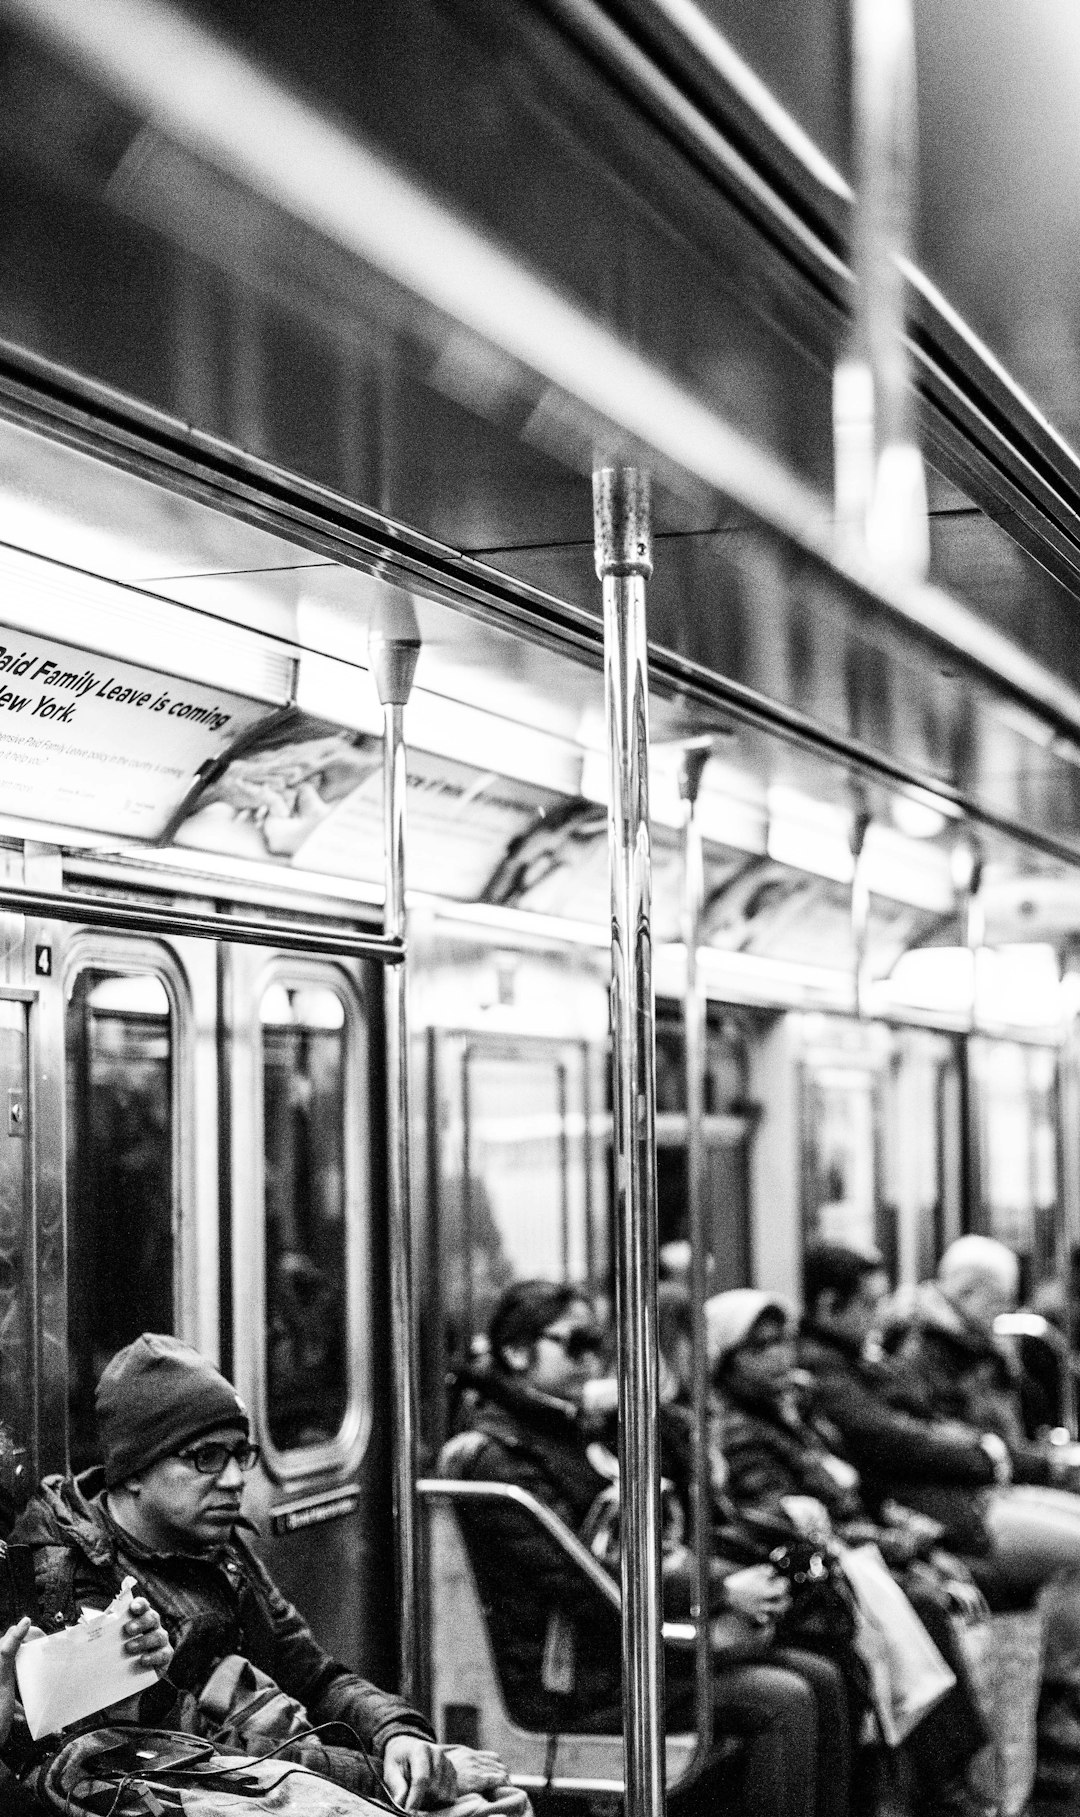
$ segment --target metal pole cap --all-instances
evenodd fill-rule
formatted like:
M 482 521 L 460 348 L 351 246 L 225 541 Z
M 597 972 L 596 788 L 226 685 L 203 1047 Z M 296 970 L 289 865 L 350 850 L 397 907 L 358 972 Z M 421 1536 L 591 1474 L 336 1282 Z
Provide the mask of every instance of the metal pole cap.
M 420 633 L 414 606 L 409 594 L 396 588 L 382 587 L 369 632 L 369 661 L 382 705 L 405 705 L 409 697 L 421 647 Z
M 652 573 L 650 477 L 646 470 L 629 467 L 623 468 L 603 467 L 595 470 L 593 476 L 595 570 L 599 578 L 637 575 L 646 578 Z

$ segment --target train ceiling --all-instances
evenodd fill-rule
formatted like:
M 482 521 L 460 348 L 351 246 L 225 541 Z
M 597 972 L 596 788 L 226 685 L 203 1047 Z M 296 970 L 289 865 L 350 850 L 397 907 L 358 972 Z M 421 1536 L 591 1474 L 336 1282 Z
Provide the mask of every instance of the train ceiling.
M 414 884 L 603 917 L 596 886 L 601 732 L 588 478 L 595 442 L 613 426 L 323 233 L 321 226 L 226 172 L 139 102 L 46 48 L 18 22 L 44 14 L 31 0 L 10 0 L 0 32 L 0 158 L 7 257 L 0 273 L 0 330 L 23 350 L 0 357 L 5 411 L 24 415 L 35 355 L 91 376 L 157 411 L 177 446 L 212 457 L 215 436 L 377 514 L 431 540 L 438 558 L 471 557 L 471 616 L 418 595 L 424 650 L 411 726 L 418 800 Z M 789 195 L 807 214 L 802 254 L 776 234 L 776 220 L 648 112 L 553 19 L 584 7 L 397 0 L 391 14 L 328 0 L 297 35 L 290 5 L 206 2 L 181 8 L 401 174 L 404 194 L 445 208 L 511 256 L 530 297 L 562 303 L 621 338 L 647 378 L 668 380 L 785 466 L 824 522 L 830 477 L 829 384 L 849 305 L 841 142 L 792 176 Z M 966 814 L 979 824 L 987 887 L 1018 884 L 1013 917 L 1066 943 L 1075 931 L 1063 858 L 1080 854 L 1080 745 L 993 678 L 814 557 L 666 458 L 658 461 L 656 570 L 649 596 L 659 682 L 653 708 L 661 871 L 674 846 L 677 747 L 691 735 L 715 741 L 703 806 L 715 880 L 709 926 L 718 950 L 824 950 L 845 921 L 851 820 L 868 811 L 879 878 L 876 968 L 883 976 L 907 947 L 957 938 L 949 855 Z M 262 861 L 300 865 L 303 853 L 372 880 L 375 702 L 362 657 L 377 582 L 326 553 L 325 538 L 274 535 L 250 505 L 246 524 L 9 425 L 0 452 L 2 540 L 195 612 L 204 625 L 229 621 L 295 651 L 308 752 L 344 791 L 292 849 L 264 804 L 243 823 Z M 1080 488 L 1073 454 L 923 287 L 916 296 L 923 426 L 931 459 L 932 579 L 1026 649 L 1068 701 L 1080 686 L 1074 615 L 1080 563 Z M 173 838 L 212 844 L 274 774 L 276 732 L 219 766 Z M 516 636 L 484 612 L 484 566 L 529 633 L 545 612 L 577 628 L 582 662 L 566 658 L 567 637 Z M 711 13 L 784 96 L 754 29 L 755 8 L 714 0 Z M 817 0 L 776 42 L 831 44 L 840 7 Z M 936 209 L 947 207 L 949 145 L 936 143 L 934 77 L 923 147 Z M 447 881 L 446 814 L 471 827 L 468 873 Z M 731 97 L 707 82 L 696 97 L 715 126 Z M 609 13 L 640 27 L 638 0 L 612 0 Z M 351 815 L 345 852 L 332 856 L 332 828 Z M 726 707 L 695 677 L 723 677 Z M 761 729 L 761 702 L 792 736 Z M 1059 891 L 1045 916 L 1038 895 L 1047 877 Z M 426 859 L 422 788 L 434 813 Z M 139 465 L 118 435 L 111 458 Z M 861 751 L 857 776 L 839 750 Z M 673 928 L 673 890 L 660 903 Z
M 294 544 L 13 425 L 0 425 L 0 626 L 6 617 L 0 675 L 0 831 L 103 852 L 135 852 L 212 877 L 261 871 L 287 885 L 377 893 L 382 873 L 380 713 L 367 663 L 368 632 L 395 591 L 383 578 L 314 557 Z M 672 692 L 657 691 L 652 702 L 656 939 L 664 947 L 681 939 L 680 766 L 689 745 L 709 746 L 698 806 L 706 849 L 705 943 L 719 956 L 777 962 L 842 978 L 856 963 L 851 926 L 852 830 L 867 818 L 864 852 L 870 904 L 867 974 L 883 988 L 915 951 L 962 948 L 967 934 L 954 868 L 958 849 L 981 861 L 986 941 L 1002 947 L 1025 941 L 1062 950 L 1080 927 L 1080 882 L 1068 867 L 1050 864 L 984 828 L 975 837 L 944 797 L 875 783 L 834 761 Z M 422 595 L 412 596 L 422 647 L 405 729 L 409 740 L 409 883 L 415 895 L 525 911 L 539 921 L 576 926 L 601 945 L 608 906 L 602 680 L 596 667 Z M 132 827 L 127 817 L 148 770 L 173 778 L 154 818 Z M 197 707 L 187 771 L 168 746 L 172 702 L 182 706 L 179 729 L 190 727 L 187 702 Z M 81 775 L 77 816 L 66 826 L 56 800 Z M 49 756 L 35 772 L 12 758 L 45 740 Z M 58 716 L 17 713 L 44 698 L 61 704 Z M 230 705 L 238 717 L 223 729 L 205 715 Z

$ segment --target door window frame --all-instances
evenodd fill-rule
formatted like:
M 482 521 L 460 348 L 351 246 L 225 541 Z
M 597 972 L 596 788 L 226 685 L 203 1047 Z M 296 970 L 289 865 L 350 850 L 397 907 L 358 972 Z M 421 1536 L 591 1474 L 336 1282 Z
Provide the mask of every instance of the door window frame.
M 341 1477 L 356 1472 L 368 1447 L 373 1425 L 371 1319 L 364 1314 L 369 1304 L 373 1252 L 371 1222 L 370 1119 L 362 1110 L 370 1101 L 368 1018 L 362 992 L 352 974 L 334 964 L 281 954 L 260 969 L 252 994 L 254 1125 L 252 1162 L 255 1214 L 252 1220 L 251 1280 L 258 1285 L 254 1356 L 258 1427 L 266 1472 L 277 1482 L 288 1486 L 317 1477 Z M 343 1199 L 345 1251 L 345 1329 L 346 1397 L 344 1419 L 333 1438 L 317 1444 L 282 1451 L 272 1440 L 269 1414 L 267 1353 L 265 1111 L 262 1003 L 269 986 L 330 988 L 343 1006 Z
M 189 1325 L 192 1310 L 197 1304 L 198 1236 L 192 1226 L 196 1192 L 194 1092 L 194 1010 L 186 969 L 169 946 L 150 939 L 89 931 L 76 933 L 69 942 L 62 967 L 63 1063 L 62 1117 L 63 1193 L 65 1244 L 64 1271 L 64 1303 L 66 1308 L 71 1289 L 67 1260 L 67 1232 L 71 1213 L 67 1185 L 71 1133 L 67 1127 L 68 1012 L 77 977 L 88 970 L 118 977 L 152 977 L 162 985 L 168 1001 L 170 1022 L 170 1099 L 172 1206 L 171 1210 L 173 1330 L 176 1336 L 188 1342 L 197 1340 Z

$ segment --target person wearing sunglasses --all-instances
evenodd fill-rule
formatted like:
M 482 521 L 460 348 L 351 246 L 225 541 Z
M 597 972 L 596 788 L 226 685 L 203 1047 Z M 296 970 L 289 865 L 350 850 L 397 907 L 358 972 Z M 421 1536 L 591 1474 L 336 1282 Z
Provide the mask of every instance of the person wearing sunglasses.
M 104 1608 L 129 1574 L 161 1617 L 175 1650 L 167 1690 L 170 1706 L 140 1719 L 178 1727 L 177 1693 L 183 1701 L 184 1727 L 201 1719 L 191 1715 L 219 1663 L 233 1656 L 250 1663 L 312 1726 L 336 1722 L 355 1732 L 355 1743 L 324 1748 L 323 1773 L 356 1792 L 377 1792 L 374 1765 L 392 1798 L 409 1809 L 451 1803 L 459 1789 L 453 1764 L 423 1715 L 330 1657 L 247 1544 L 242 1508 L 245 1476 L 260 1455 L 249 1437 L 248 1412 L 233 1386 L 198 1352 L 169 1335 L 144 1334 L 113 1357 L 99 1379 L 96 1400 L 103 1464 L 76 1479 L 47 1478 L 16 1524 L 11 1543 L 29 1549 L 42 1626 L 76 1620 L 81 1606 Z M 331 1740 L 349 1739 L 345 1728 Z
M 592 1304 L 580 1287 L 527 1279 L 505 1290 L 490 1321 L 488 1364 L 462 1377 L 462 1430 L 445 1446 L 439 1466 L 448 1477 L 520 1487 L 561 1518 L 615 1574 L 619 1567 L 618 1463 L 601 1440 L 600 1416 L 590 1392 L 602 1380 L 603 1339 Z M 621 1728 L 621 1635 L 618 1615 L 547 1536 L 512 1504 L 495 1500 L 462 1507 L 464 1530 L 488 1619 L 495 1657 L 510 1715 L 527 1728 L 553 1735 L 577 1730 L 616 1734 Z M 672 1817 L 701 1817 L 720 1809 L 737 1809 L 742 1817 L 814 1817 L 819 1772 L 818 1713 L 812 1686 L 795 1671 L 757 1660 L 718 1671 L 715 1688 L 715 1728 L 719 1743 L 690 1787 L 672 1796 Z M 667 1714 L 674 1729 L 693 1723 L 693 1681 L 685 1654 L 668 1660 Z M 688 1561 L 671 1496 L 663 1565 L 666 1591 L 685 1575 Z M 826 1809 L 835 1817 L 847 1812 L 843 1786 Z M 742 1742 L 734 1769 L 725 1753 L 733 1735 Z

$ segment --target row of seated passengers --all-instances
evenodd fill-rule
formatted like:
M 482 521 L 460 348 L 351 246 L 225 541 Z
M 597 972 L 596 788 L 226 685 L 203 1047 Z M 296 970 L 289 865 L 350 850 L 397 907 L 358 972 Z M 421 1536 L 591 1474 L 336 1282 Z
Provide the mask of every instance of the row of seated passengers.
M 992 1339 L 992 1318 L 1016 1290 L 1010 1253 L 968 1241 L 947 1255 L 940 1282 L 921 1302 L 892 1374 L 881 1374 L 863 1356 L 884 1282 L 876 1259 L 834 1248 L 811 1255 L 802 1356 L 816 1380 L 816 1413 L 794 1396 L 789 1313 L 780 1301 L 750 1291 L 716 1296 L 707 1309 L 713 1378 L 714 1572 L 717 1603 L 743 1622 L 743 1639 L 717 1656 L 717 1733 L 740 1735 L 738 1809 L 747 1817 L 835 1817 L 867 1805 L 852 1784 L 852 1735 L 859 1733 L 863 1689 L 850 1659 L 817 1634 L 788 1630 L 787 1588 L 763 1558 L 799 1512 L 851 1539 L 875 1534 L 958 1673 L 957 1691 L 922 1723 L 908 1746 L 922 1810 L 970 1808 L 963 1774 L 984 1734 L 944 1610 L 970 1593 L 972 1571 L 996 1599 L 1021 1596 L 1080 1564 L 1080 1498 L 1049 1486 L 1061 1472 L 1051 1449 L 1025 1442 L 1016 1426 L 1007 1366 Z M 298 1703 L 310 1724 L 339 1724 L 318 1768 L 349 1789 L 373 1789 L 376 1774 L 406 1808 L 447 1805 L 464 1791 L 496 1792 L 507 1772 L 491 1755 L 438 1746 L 425 1716 L 329 1657 L 244 1538 L 243 1477 L 254 1458 L 247 1414 L 233 1387 L 197 1352 L 169 1337 L 145 1335 L 110 1361 L 96 1390 L 103 1466 L 72 1481 L 48 1478 L 16 1523 L 0 1563 L 0 1810 L 40 1809 L 41 1759 L 19 1722 L 12 1667 L 31 1615 L 47 1629 L 75 1620 L 81 1607 L 105 1607 L 129 1575 L 142 1590 L 127 1626 L 129 1650 L 156 1668 L 160 1681 L 126 1714 L 135 1722 L 204 1732 L 221 1728 L 222 1707 L 209 1696 L 223 1661 L 243 1659 Z M 507 1292 L 492 1321 L 490 1367 L 464 1385 L 468 1434 L 451 1454 L 462 1474 L 524 1486 L 604 1551 L 596 1506 L 612 1507 L 613 1475 L 585 1414 L 586 1388 L 598 1369 L 599 1336 L 591 1304 L 575 1289 L 523 1282 Z M 475 1511 L 478 1565 L 507 1696 L 522 1721 L 546 1729 L 619 1727 L 619 1637 L 601 1612 L 582 1621 L 579 1586 L 501 1510 Z M 685 1304 L 665 1298 L 664 1463 L 686 1523 L 690 1461 Z M 720 1781 L 710 1765 L 681 1800 L 686 1811 L 717 1808 Z M 684 1726 L 690 1689 L 678 1657 L 669 1674 L 669 1721 Z M 672 1530 L 664 1571 L 674 1602 L 686 1588 L 685 1548 Z M 930 1529 L 890 1506 L 898 1489 L 907 1507 L 928 1506 L 940 1525 Z M 940 1530 L 971 1562 L 970 1569 L 929 1541 Z M 232 1745 L 260 1750 L 266 1738 L 237 1733 Z M 1066 1623 L 1074 1598 L 1066 1577 L 1059 1611 Z M 617 1521 L 608 1530 L 608 1560 L 617 1554 Z
M 843 1817 L 872 1808 L 875 1754 L 856 1745 L 865 1730 L 866 1693 L 850 1637 L 797 1598 L 770 1558 L 784 1540 L 875 1542 L 956 1675 L 956 1688 L 915 1727 L 904 1748 L 909 1796 L 920 1815 L 992 1810 L 972 1787 L 970 1767 L 987 1740 L 954 1618 L 978 1606 L 1019 1607 L 1041 1592 L 1048 1620 L 1047 1661 L 1080 1663 L 1080 1507 L 1069 1450 L 1024 1436 L 1014 1359 L 994 1334 L 994 1318 L 1015 1305 L 1019 1274 L 1014 1254 L 989 1238 L 967 1237 L 946 1252 L 937 1281 L 918 1289 L 887 1357 L 875 1342 L 888 1285 L 880 1256 L 823 1243 L 807 1252 L 803 1323 L 782 1299 L 750 1289 L 719 1293 L 705 1307 L 710 1379 L 711 1599 L 720 1619 L 714 1653 L 714 1732 L 742 1737 L 736 1807 L 744 1817 Z M 550 1508 L 612 1565 L 618 1561 L 617 1485 L 598 1394 L 602 1337 L 589 1298 L 573 1287 L 528 1280 L 506 1290 L 490 1322 L 488 1357 L 459 1379 L 458 1434 L 443 1451 L 443 1475 L 519 1486 Z M 497 1500 L 465 1504 L 462 1515 L 510 1714 L 530 1729 L 604 1731 L 620 1727 L 621 1666 L 617 1617 L 584 1596 L 575 1568 L 512 1504 Z M 660 1288 L 661 1460 L 671 1512 L 665 1524 L 664 1612 L 675 1619 L 687 1612 L 693 1466 L 689 1302 L 681 1288 Z M 685 1813 L 723 1809 L 730 1763 L 717 1748 L 715 1762 L 672 1802 Z M 668 1727 L 693 1727 L 692 1663 L 670 1650 L 666 1665 Z

